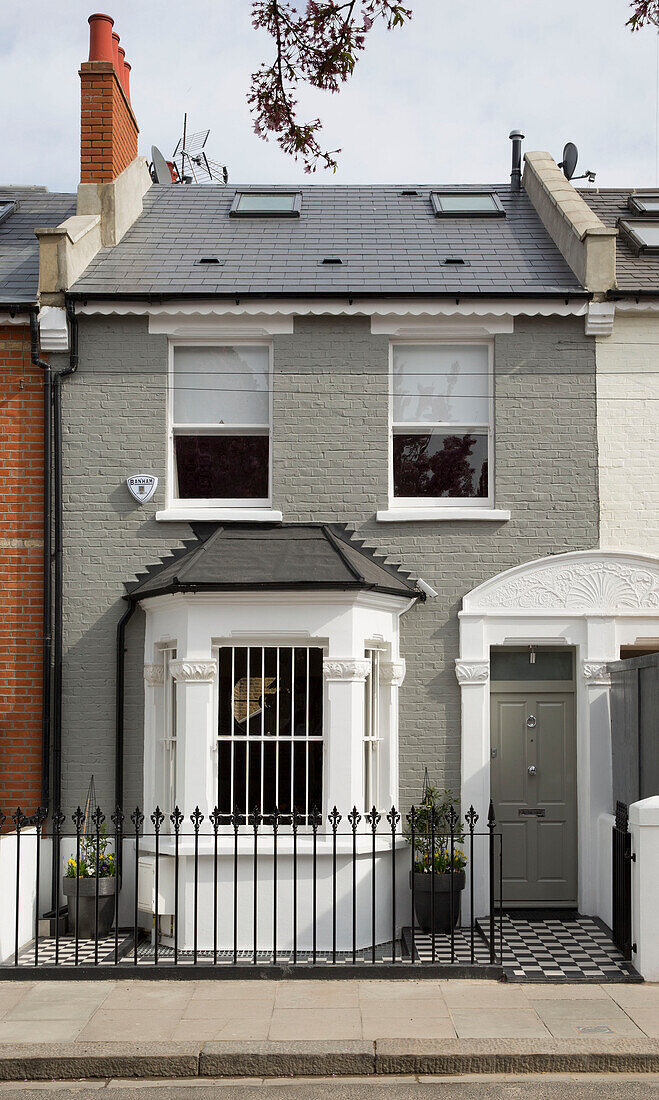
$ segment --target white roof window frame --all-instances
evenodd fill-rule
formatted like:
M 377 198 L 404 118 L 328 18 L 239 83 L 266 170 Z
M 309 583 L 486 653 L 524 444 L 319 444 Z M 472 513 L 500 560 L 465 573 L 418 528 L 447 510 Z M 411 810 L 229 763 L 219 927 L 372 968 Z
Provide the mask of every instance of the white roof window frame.
M 631 213 L 636 216 L 648 217 L 655 219 L 659 217 L 659 190 L 652 192 L 630 194 L 628 200 L 628 206 Z M 648 209 L 647 202 L 651 202 L 656 209 Z
M 300 190 L 286 190 L 244 189 L 235 191 L 229 215 L 233 218 L 300 218 L 302 197 Z M 240 204 L 243 196 L 262 196 L 267 197 L 285 195 L 292 197 L 292 204 L 290 209 L 250 209 L 240 210 Z
M 659 254 L 659 238 L 657 244 L 648 244 L 636 230 L 636 224 L 641 231 L 643 227 L 651 226 L 659 231 L 659 217 L 655 216 L 650 217 L 643 215 L 632 219 L 620 219 L 617 225 L 623 237 L 637 255 L 644 254 L 654 255 Z
M 436 217 L 447 218 L 501 217 L 505 217 L 505 210 L 497 193 L 492 189 L 488 187 L 473 191 L 463 191 L 456 188 L 445 187 L 433 189 L 430 193 L 431 204 Z M 463 209 L 459 210 L 444 209 L 442 202 L 442 196 L 458 196 L 462 198 L 486 196 L 492 200 L 492 208 L 488 210 Z

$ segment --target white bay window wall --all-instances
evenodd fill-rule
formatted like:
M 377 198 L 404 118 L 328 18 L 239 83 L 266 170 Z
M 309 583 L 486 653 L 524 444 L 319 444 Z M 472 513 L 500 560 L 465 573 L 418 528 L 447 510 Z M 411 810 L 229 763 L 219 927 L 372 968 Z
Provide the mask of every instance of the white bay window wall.
M 255 807 L 265 817 L 259 851 L 259 881 L 272 874 L 271 823 L 275 805 L 282 815 L 279 836 L 280 875 L 290 877 L 291 812 L 298 813 L 298 881 L 302 898 L 311 873 L 311 813 L 317 809 L 324 819 L 317 840 L 319 928 L 329 927 L 331 847 L 327 816 L 335 805 L 343 816 L 338 835 L 338 890 L 346 905 L 351 894 L 351 838 L 347 815 L 356 806 L 363 819 L 357 841 L 358 881 L 367 880 L 372 842 L 364 816 L 374 802 L 382 815 L 376 851 L 391 860 L 391 835 L 385 812 L 398 803 L 398 691 L 405 673 L 398 646 L 400 616 L 410 605 L 409 599 L 379 592 L 254 592 L 165 595 L 143 601 L 147 619 L 145 661 L 145 807 L 170 806 L 174 773 L 175 800 L 185 816 L 179 847 L 181 862 L 179 907 L 181 946 L 187 939 L 186 882 L 192 874 L 193 841 L 189 816 L 198 805 L 204 816 L 200 839 L 200 882 L 212 882 L 213 840 L 209 815 L 216 806 L 221 811 L 218 882 L 231 884 L 234 835 L 231 812 L 238 809 L 240 853 L 246 928 L 250 927 L 253 838 L 249 815 Z M 158 906 L 161 928 L 171 926 L 173 876 L 166 868 L 173 854 L 171 831 L 160 839 L 161 895 Z M 140 849 L 147 888 L 141 892 L 140 908 L 153 913 L 153 837 L 145 836 Z M 401 921 L 406 917 L 405 869 L 410 852 L 402 838 L 396 844 Z M 392 880 L 381 874 L 382 938 L 388 938 Z M 358 920 L 360 941 L 370 937 L 370 893 L 365 887 Z M 202 939 L 213 938 L 203 919 L 198 932 Z M 167 705 L 175 698 L 175 720 L 167 719 Z M 171 743 L 175 742 L 175 769 L 171 768 Z M 279 929 L 285 947 L 286 918 Z

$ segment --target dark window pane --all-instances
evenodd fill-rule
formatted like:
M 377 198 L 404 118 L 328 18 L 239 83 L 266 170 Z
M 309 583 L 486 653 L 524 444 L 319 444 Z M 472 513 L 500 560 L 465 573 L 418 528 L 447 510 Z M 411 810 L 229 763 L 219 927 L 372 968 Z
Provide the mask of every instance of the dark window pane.
M 444 432 L 434 432 L 429 434 L 395 434 L 393 440 L 394 468 L 394 496 L 399 497 L 429 497 L 482 498 L 488 496 L 488 435 L 472 433 L 457 435 Z
M 220 741 L 218 745 L 218 808 L 222 814 L 230 814 L 234 808 L 231 805 L 231 760 L 232 746 L 230 741 Z
M 294 656 L 294 736 L 306 736 L 307 691 L 307 650 L 303 648 L 297 648 L 293 650 Z
M 245 741 L 237 741 L 233 743 L 234 791 L 234 805 L 240 813 L 246 814 L 247 810 L 246 783 L 246 760 L 247 746 Z
M 530 650 L 518 651 L 503 648 L 491 650 L 491 680 L 496 681 L 549 681 L 553 680 L 568 681 L 572 679 L 572 652 L 568 649 L 557 651 L 536 649 L 534 653 L 535 661 L 531 663 Z
M 268 741 L 263 743 L 264 763 L 264 791 L 262 812 L 269 815 L 273 813 L 277 803 L 276 778 L 276 756 L 277 744 L 273 741 Z
M 301 813 L 307 813 L 306 796 L 306 751 L 307 747 L 305 742 L 296 742 L 293 744 L 294 762 L 293 793 L 294 807 L 298 809 Z
M 320 809 L 322 806 L 322 751 L 323 747 L 321 742 L 310 742 L 308 747 L 309 749 L 309 800 L 311 809 L 315 807 Z
M 261 809 L 261 758 L 262 742 L 258 741 L 248 742 L 249 764 L 249 782 L 248 805 L 248 812 L 250 812 L 256 807 Z
M 232 499 L 262 499 L 268 497 L 269 439 L 267 435 L 240 436 L 236 435 L 207 436 L 177 435 L 175 439 L 175 451 L 179 498 Z
M 218 732 L 220 736 L 231 734 L 231 693 L 232 689 L 231 676 L 231 649 L 222 646 L 219 653 L 219 681 Z
M 310 675 L 309 694 L 309 736 L 322 736 L 323 695 L 323 673 L 322 669 L 323 657 L 321 649 L 315 648 L 309 650 L 309 671 Z
M 279 649 L 279 689 L 278 694 L 279 716 L 279 732 L 281 736 L 287 736 L 291 734 L 292 687 L 292 649 L 287 647 Z
M 290 812 L 292 808 L 291 801 L 291 771 L 292 745 L 290 741 L 282 741 L 279 745 L 279 796 L 278 794 L 279 807 L 282 812 Z

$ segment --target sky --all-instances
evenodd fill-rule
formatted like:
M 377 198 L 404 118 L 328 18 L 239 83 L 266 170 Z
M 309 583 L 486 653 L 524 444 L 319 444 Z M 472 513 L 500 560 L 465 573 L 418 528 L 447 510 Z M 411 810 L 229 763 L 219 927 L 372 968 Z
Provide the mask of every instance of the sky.
M 206 152 L 228 166 L 230 183 L 499 183 L 509 179 L 511 129 L 522 128 L 525 150 L 546 149 L 559 161 L 565 141 L 574 141 L 581 152 L 577 172 L 595 170 L 599 187 L 657 185 L 657 65 L 659 38 L 653 27 L 633 35 L 625 25 L 630 11 L 625 0 L 406 0 L 415 13 L 411 24 L 392 32 L 376 25 L 352 79 L 337 96 L 306 90 L 300 96 L 300 118 L 323 118 L 322 144 L 329 149 L 341 148 L 338 171 L 305 175 L 302 165 L 255 135 L 246 99 L 252 71 L 273 53 L 269 35 L 250 26 L 250 0 L 107 0 L 130 65 L 132 102 L 140 128 L 140 153 L 148 156 L 154 143 L 169 157 L 181 132 L 185 110 L 190 130 L 212 129 Z M 87 58 L 90 0 L 21 0 L 4 23 L 0 46 L 0 183 L 45 185 L 51 190 L 74 191 L 79 179 L 79 63 Z

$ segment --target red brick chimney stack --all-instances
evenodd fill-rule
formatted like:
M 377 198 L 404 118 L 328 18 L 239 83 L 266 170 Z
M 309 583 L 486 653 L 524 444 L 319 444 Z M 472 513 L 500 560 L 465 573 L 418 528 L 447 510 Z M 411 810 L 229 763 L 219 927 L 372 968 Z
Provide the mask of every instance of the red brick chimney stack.
M 124 62 L 125 52 L 119 44 L 119 35 L 113 31 L 114 20 L 108 15 L 97 13 L 89 16 L 90 34 L 89 60 L 80 66 L 81 90 L 81 183 L 99 183 L 113 181 L 137 157 L 137 142 L 139 130 L 129 99 L 129 66 Z

